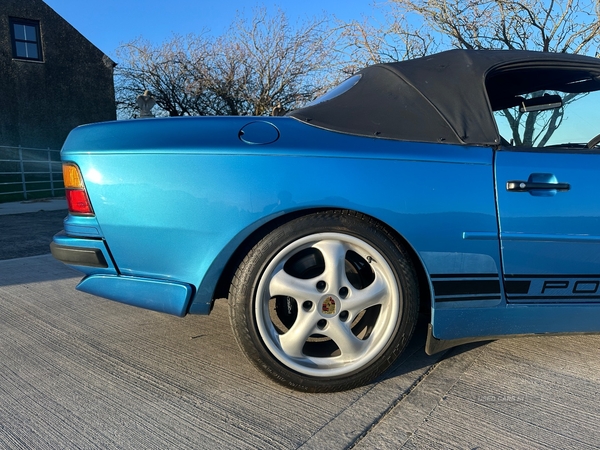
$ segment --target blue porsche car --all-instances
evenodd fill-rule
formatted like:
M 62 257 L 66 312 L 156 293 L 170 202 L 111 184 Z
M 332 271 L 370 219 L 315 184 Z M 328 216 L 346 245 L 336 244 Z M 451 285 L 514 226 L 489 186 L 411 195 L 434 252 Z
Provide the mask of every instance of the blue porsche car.
M 349 389 L 369 382 L 388 368 L 410 341 L 420 311 L 429 314 L 429 328 L 426 351 L 431 354 L 463 343 L 514 335 L 600 332 L 600 59 L 585 56 L 521 51 L 476 51 L 454 50 L 413 60 L 367 67 L 305 107 L 281 117 L 196 117 L 130 120 L 82 126 L 71 132 L 61 152 L 69 215 L 50 246 L 54 257 L 85 274 L 77 289 L 128 304 L 176 315 L 209 314 L 216 298 L 228 298 L 231 322 L 237 342 L 254 365 L 278 382 L 295 389 L 317 392 Z

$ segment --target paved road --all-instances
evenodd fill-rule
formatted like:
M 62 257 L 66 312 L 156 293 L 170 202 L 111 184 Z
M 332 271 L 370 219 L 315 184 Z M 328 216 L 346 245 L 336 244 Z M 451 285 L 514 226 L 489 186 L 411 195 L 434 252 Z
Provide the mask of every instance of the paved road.
M 210 317 L 192 316 L 181 319 L 126 306 L 74 291 L 80 275 L 45 255 L 0 261 L 0 448 L 201 449 L 205 448 L 312 449 L 371 448 L 442 449 L 600 448 L 600 336 L 541 337 L 503 340 L 485 344 L 464 346 L 430 358 L 424 354 L 425 323 L 421 324 L 407 352 L 380 381 L 349 392 L 333 394 L 304 394 L 291 391 L 270 382 L 247 363 L 232 339 L 224 301 L 219 301 Z
M 49 253 L 49 244 L 53 235 L 63 228 L 63 220 L 67 213 L 65 200 L 37 200 L 39 201 L 4 203 L 0 203 L 0 260 L 29 256 L 43 255 Z

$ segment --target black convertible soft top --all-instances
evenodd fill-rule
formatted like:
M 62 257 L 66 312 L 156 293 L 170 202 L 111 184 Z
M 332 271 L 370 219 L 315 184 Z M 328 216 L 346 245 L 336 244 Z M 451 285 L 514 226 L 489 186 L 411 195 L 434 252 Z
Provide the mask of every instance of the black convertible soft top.
M 338 96 L 292 111 L 287 115 L 322 128 L 356 135 L 425 142 L 439 142 L 478 145 L 496 145 L 501 140 L 491 111 L 517 105 L 517 96 L 541 90 L 555 90 L 565 92 L 583 92 L 600 90 L 600 59 L 579 55 L 512 50 L 451 50 L 429 56 L 407 61 L 370 66 L 360 71 L 355 85 Z

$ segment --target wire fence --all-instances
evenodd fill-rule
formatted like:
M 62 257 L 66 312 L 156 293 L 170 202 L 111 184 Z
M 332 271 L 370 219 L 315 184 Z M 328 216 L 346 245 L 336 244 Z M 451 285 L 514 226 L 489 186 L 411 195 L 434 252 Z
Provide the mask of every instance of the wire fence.
M 16 147 L 0 146 L 0 203 L 5 202 L 28 200 L 52 197 L 61 197 L 65 195 L 62 174 L 62 167 L 59 150 L 22 147 Z

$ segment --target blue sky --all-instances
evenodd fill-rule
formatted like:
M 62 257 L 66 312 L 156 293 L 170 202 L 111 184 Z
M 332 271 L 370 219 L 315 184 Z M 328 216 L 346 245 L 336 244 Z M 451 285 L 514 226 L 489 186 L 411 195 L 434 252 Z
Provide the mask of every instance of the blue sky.
M 339 19 L 347 21 L 377 14 L 378 9 L 373 5 L 385 3 L 386 0 L 279 0 L 272 1 L 232 0 L 217 1 L 210 0 L 44 0 L 48 5 L 69 22 L 81 33 L 107 55 L 114 57 L 116 48 L 121 44 L 142 36 L 155 43 L 161 43 L 175 33 L 183 35 L 208 30 L 217 35 L 223 34 L 231 23 L 238 11 L 251 16 L 253 6 L 263 5 L 272 11 L 279 7 L 285 11 L 291 20 L 320 16 L 324 13 L 334 15 Z

